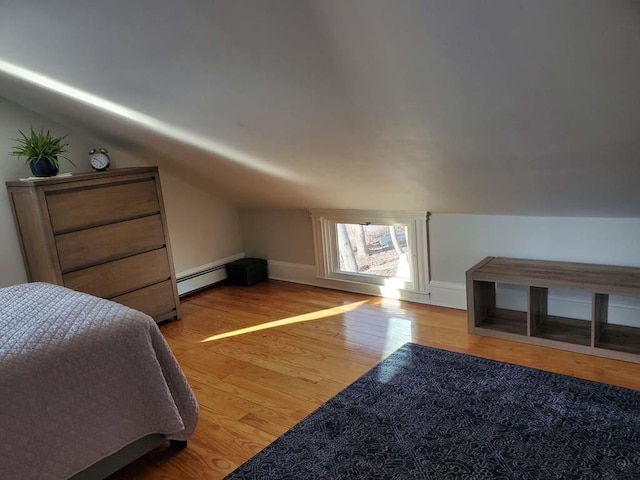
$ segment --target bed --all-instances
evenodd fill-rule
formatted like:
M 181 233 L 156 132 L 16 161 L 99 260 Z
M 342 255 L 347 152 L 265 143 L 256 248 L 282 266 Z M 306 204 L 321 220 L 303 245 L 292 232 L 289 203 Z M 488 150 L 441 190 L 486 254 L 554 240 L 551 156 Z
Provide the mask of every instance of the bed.
M 45 283 L 29 283 L 0 289 L 0 458 L 1 478 L 38 479 L 98 478 L 110 473 L 123 460 L 131 460 L 166 439 L 183 444 L 194 431 L 198 417 L 198 405 L 183 373 L 154 321 L 146 315 L 113 302 Z

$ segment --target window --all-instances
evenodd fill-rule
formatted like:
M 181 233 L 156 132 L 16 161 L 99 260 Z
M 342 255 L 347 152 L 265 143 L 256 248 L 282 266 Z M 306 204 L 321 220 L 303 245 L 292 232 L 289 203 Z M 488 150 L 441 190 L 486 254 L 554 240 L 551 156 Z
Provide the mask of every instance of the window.
M 312 216 L 316 256 L 317 272 L 318 277 L 334 280 L 370 284 L 417 292 L 426 292 L 428 273 L 426 249 L 427 245 L 427 212 L 390 212 L 355 210 L 314 210 L 310 211 Z

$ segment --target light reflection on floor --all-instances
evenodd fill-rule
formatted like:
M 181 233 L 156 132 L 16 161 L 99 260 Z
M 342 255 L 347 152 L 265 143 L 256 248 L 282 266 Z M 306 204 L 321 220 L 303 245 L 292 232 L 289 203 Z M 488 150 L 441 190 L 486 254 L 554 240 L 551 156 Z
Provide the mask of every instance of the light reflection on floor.
M 199 343 L 205 343 L 268 329 L 294 324 L 317 320 L 327 319 L 331 317 L 340 317 L 343 328 L 344 341 L 360 350 L 371 352 L 375 352 L 380 355 L 381 361 L 406 343 L 413 341 L 413 317 L 403 308 L 401 300 L 386 298 L 376 298 L 347 304 L 251 326 L 214 335 L 202 339 Z M 397 364 L 393 370 L 381 371 L 379 381 L 387 382 L 394 377 L 402 366 Z M 367 308 L 370 303 L 375 305 L 376 313 L 372 314 Z M 379 314 L 380 308 L 385 312 L 383 318 Z
M 262 330 L 298 323 L 316 320 L 341 314 L 346 314 L 357 309 L 370 301 L 366 300 L 363 301 L 355 302 L 332 308 L 317 311 L 273 321 L 223 333 L 205 338 L 200 343 L 208 342 L 245 334 Z
M 413 342 L 413 317 L 402 308 L 402 301 L 386 298 L 382 298 L 380 304 L 388 317 L 383 325 L 373 325 L 367 322 L 364 316 L 366 309 L 344 313 L 344 334 L 348 343 L 363 345 L 365 349 L 368 345 L 372 351 L 379 351 L 381 346 L 380 360 L 384 359 L 407 342 Z M 395 370 L 381 372 L 380 382 L 388 382 L 398 371 L 399 365 Z

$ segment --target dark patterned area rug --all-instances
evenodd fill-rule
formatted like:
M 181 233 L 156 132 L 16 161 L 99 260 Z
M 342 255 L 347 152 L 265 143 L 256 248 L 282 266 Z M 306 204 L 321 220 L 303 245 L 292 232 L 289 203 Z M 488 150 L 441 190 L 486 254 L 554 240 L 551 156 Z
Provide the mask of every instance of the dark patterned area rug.
M 410 344 L 406 344 L 227 477 L 234 480 L 246 479 L 514 479 L 640 479 L 640 392 L 451 352 Z

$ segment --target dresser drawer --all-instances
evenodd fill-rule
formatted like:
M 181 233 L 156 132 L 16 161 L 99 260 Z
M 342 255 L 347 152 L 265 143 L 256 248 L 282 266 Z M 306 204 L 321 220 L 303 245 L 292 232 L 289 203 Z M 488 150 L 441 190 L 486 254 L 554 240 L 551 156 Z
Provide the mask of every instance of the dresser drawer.
M 104 186 L 89 188 L 74 189 L 47 193 L 47 204 L 53 232 L 57 233 L 106 224 L 160 212 L 155 180 L 148 180 L 117 184 L 108 184 Z
M 128 256 L 160 248 L 165 245 L 164 233 L 160 214 L 150 216 L 58 235 L 55 238 L 62 273 Z
M 169 279 L 171 275 L 168 261 L 166 247 L 153 251 L 68 273 L 63 275 L 63 285 L 69 288 L 105 298 L 110 298 Z
M 111 300 L 147 314 L 148 316 L 156 317 L 176 309 L 174 302 L 174 295 L 171 281 L 168 280 L 163 282 L 123 295 L 112 298 Z
M 170 241 L 166 229 L 166 220 L 162 198 L 160 179 L 157 167 L 135 167 L 101 172 L 78 173 L 71 176 L 7 182 L 8 190 L 29 281 L 43 281 L 64 286 L 108 299 L 116 298 L 120 302 L 152 315 L 157 322 L 180 317 L 171 254 Z

